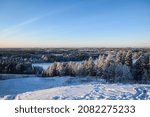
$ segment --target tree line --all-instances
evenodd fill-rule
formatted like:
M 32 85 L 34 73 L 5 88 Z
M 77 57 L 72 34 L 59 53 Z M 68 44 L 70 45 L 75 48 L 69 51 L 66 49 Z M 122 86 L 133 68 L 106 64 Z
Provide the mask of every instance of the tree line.
M 58 62 L 53 64 L 49 66 L 47 70 L 43 71 L 42 76 L 50 77 L 57 76 L 96 76 L 96 78 L 102 78 L 107 80 L 108 81 L 113 82 L 132 81 L 137 81 L 145 83 L 149 80 L 150 80 L 150 55 L 146 53 L 142 54 L 139 58 L 135 59 L 133 59 L 133 57 L 132 50 L 124 51 L 122 50 L 118 52 L 114 54 L 115 53 L 110 52 L 106 55 L 101 55 L 95 60 L 93 60 L 91 56 L 89 59 L 82 62 L 66 62 L 68 63 L 62 62 Z

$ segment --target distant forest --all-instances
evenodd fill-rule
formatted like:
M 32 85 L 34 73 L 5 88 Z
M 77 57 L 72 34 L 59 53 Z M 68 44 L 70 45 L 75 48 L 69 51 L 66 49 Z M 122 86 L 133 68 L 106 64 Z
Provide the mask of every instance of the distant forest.
M 69 48 L 58 48 L 54 49 L 52 48 L 39 49 L 41 48 L 33 49 L 0 49 L 0 73 L 3 74 L 37 74 L 44 77 L 65 76 L 83 76 L 81 77 L 90 76 L 94 76 L 98 79 L 105 79 L 110 82 L 128 82 L 135 81 L 141 83 L 148 83 L 150 80 L 150 49 L 146 48 L 79 48 L 75 49 Z M 47 63 L 53 63 L 47 68 L 49 69 L 45 70 L 42 67 L 32 66 L 33 63 Z

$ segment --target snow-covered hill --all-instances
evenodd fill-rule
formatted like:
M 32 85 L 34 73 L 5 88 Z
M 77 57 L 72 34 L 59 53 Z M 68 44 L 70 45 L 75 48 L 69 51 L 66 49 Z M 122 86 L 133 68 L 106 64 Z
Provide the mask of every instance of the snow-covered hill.
M 39 79 L 33 78 L 14 79 L 1 81 L 2 83 L 3 81 L 3 88 L 1 84 L 1 86 L 2 90 L 6 93 L 7 90 L 7 94 L 3 95 L 0 99 L 6 99 L 27 100 L 38 100 L 36 99 L 43 100 L 100 100 L 104 99 L 111 100 L 128 100 L 130 99 L 135 100 L 142 99 L 140 100 L 150 99 L 150 85 L 138 84 L 125 84 L 117 83 L 113 84 L 107 83 L 103 80 L 97 80 L 91 77 L 82 78 L 76 77 L 57 77 L 53 78 L 49 78 L 45 79 L 37 78 Z M 7 86 L 11 81 L 11 85 L 14 85 L 14 87 L 9 87 L 14 89 L 6 89 Z M 26 86 L 19 84 L 19 82 L 22 83 L 26 82 Z M 17 82 L 16 80 L 23 80 Z M 17 85 L 18 83 L 18 86 L 16 86 L 15 87 L 15 83 Z M 4 84 L 6 85 L 4 88 Z
M 33 100 L 37 99 L 46 100 L 58 100 L 56 99 L 63 100 L 99 100 L 103 99 L 112 100 L 129 100 L 131 99 L 136 100 L 140 99 L 144 100 L 146 99 L 150 99 L 150 86 L 146 85 L 134 85 L 112 84 L 107 84 L 94 83 L 90 84 L 78 85 L 71 86 L 67 86 L 59 87 L 48 89 L 31 92 L 29 92 L 17 95 L 15 99 L 28 100 Z

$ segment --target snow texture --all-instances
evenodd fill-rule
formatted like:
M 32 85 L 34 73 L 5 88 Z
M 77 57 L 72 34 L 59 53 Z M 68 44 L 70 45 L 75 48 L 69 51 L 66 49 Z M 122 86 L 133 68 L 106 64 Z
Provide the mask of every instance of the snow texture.
M 96 80 L 95 77 L 84 77 L 86 78 L 80 77 L 60 77 L 46 78 L 34 77 L 31 77 L 27 78 L 18 78 L 6 80 L 1 80 L 0 83 L 0 99 L 5 100 L 10 100 L 14 99 L 19 100 L 140 100 L 149 100 L 150 98 L 150 85 L 138 84 L 127 84 L 117 83 L 113 84 L 107 83 L 103 80 Z

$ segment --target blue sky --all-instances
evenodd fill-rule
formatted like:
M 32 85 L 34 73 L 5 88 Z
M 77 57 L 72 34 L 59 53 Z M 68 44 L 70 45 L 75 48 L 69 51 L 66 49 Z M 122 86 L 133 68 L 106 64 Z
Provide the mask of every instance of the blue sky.
M 150 0 L 0 0 L 0 47 L 149 47 L 150 45 Z

